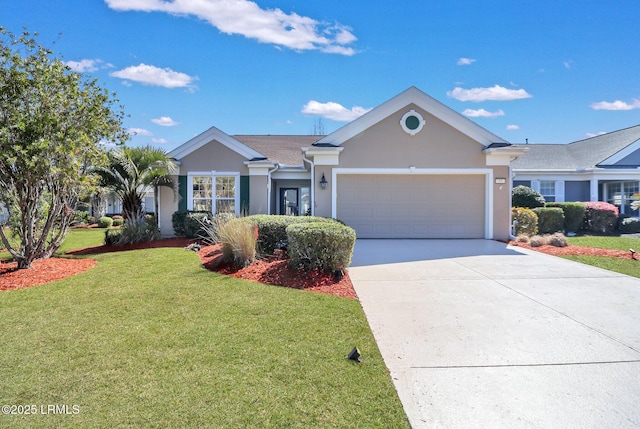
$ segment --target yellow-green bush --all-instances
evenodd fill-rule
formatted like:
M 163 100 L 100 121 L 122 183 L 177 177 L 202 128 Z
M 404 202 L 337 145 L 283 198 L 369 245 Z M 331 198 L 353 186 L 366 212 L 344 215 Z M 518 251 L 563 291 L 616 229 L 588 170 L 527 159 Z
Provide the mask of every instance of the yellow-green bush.
M 538 233 L 538 216 L 534 211 L 528 208 L 518 207 L 514 207 L 512 210 L 512 221 L 515 227 L 514 233 L 517 236 L 521 235 L 534 236 Z

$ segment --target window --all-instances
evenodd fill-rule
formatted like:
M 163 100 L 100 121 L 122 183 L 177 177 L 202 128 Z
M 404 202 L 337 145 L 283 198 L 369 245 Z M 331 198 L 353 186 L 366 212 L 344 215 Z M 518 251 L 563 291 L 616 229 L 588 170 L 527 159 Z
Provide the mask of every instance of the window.
M 639 213 L 631 208 L 631 204 L 634 200 L 634 194 L 638 193 L 640 188 L 639 183 L 634 181 L 635 182 L 613 182 L 605 183 L 605 189 L 606 201 L 618 207 L 620 211 L 620 213 L 637 216 Z
M 556 196 L 556 185 L 555 181 L 543 180 L 545 181 L 540 181 L 540 193 L 544 198 L 546 202 L 555 202 Z
M 207 211 L 213 213 L 220 213 L 225 212 L 238 214 L 236 208 L 239 206 L 237 200 L 239 196 L 237 191 L 239 184 L 239 175 L 217 175 L 213 174 L 207 175 L 201 175 L 190 175 L 189 180 L 190 184 L 188 188 L 190 192 L 188 204 L 187 208 L 196 211 Z

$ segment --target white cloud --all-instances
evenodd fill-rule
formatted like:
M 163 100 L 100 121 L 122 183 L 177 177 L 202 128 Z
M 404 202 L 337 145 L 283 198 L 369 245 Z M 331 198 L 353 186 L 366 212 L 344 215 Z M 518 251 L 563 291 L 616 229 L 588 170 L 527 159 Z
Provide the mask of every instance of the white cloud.
M 168 127 L 175 126 L 179 125 L 179 122 L 174 121 L 171 117 L 165 116 L 160 116 L 162 117 L 158 118 L 151 119 L 152 122 L 158 125 Z
M 174 71 L 169 68 L 160 68 L 142 63 L 137 66 L 131 66 L 115 72 L 110 73 L 111 76 L 148 85 L 165 87 L 166 88 L 179 88 L 183 87 L 190 88 L 194 88 L 193 81 L 198 79 L 183 73 Z
M 371 110 L 359 106 L 355 106 L 350 109 L 348 109 L 338 103 L 332 102 L 322 103 L 312 100 L 303 106 L 302 110 L 302 114 L 318 116 L 341 122 L 349 122 L 361 116 Z
M 344 55 L 355 55 L 355 50 L 348 46 L 357 39 L 349 27 L 336 23 L 321 22 L 311 18 L 292 13 L 288 14 L 279 9 L 262 9 L 257 3 L 247 0 L 176 0 L 172 1 L 158 0 L 104 0 L 111 9 L 122 11 L 164 12 L 177 16 L 195 16 L 207 22 L 225 34 L 236 34 L 265 43 L 288 48 L 298 51 L 313 50 Z
M 465 116 L 473 117 L 494 118 L 506 115 L 505 114 L 504 111 L 500 109 L 494 112 L 490 112 L 484 109 L 476 109 L 478 110 L 471 109 L 467 109 L 462 112 Z
M 640 99 L 632 99 L 631 104 L 620 100 L 616 100 L 612 102 L 601 101 L 590 104 L 590 107 L 595 110 L 623 111 L 631 110 L 636 109 L 640 109 Z
M 457 61 L 457 65 L 470 65 L 475 62 L 476 62 L 476 59 L 466 58 L 467 57 L 462 57 Z
M 64 64 L 71 68 L 74 71 L 80 73 L 97 71 L 99 69 L 99 65 L 103 61 L 96 59 L 83 59 L 79 61 L 66 61 Z
M 508 89 L 498 85 L 494 86 L 489 88 L 478 88 L 464 89 L 460 87 L 456 87 L 452 91 L 448 91 L 447 95 L 452 98 L 462 101 L 466 101 L 481 102 L 489 100 L 498 101 L 507 101 L 519 99 L 531 98 L 533 96 L 523 89 L 513 90 L 515 89 Z
M 519 130 L 520 128 L 520 126 L 514 124 L 510 124 L 506 126 L 505 129 L 511 131 Z
M 127 130 L 130 135 L 143 136 L 153 136 L 153 134 L 151 131 L 141 128 L 130 128 Z

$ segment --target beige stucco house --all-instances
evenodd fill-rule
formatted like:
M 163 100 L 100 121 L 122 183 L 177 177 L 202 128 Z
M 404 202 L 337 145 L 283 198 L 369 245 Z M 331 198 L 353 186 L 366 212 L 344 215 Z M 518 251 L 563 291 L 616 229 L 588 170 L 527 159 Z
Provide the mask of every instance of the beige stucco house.
M 527 149 L 517 148 L 417 89 L 412 87 L 327 136 L 265 136 L 229 135 L 213 127 L 178 147 L 169 154 L 180 164 L 176 179 L 180 186 L 180 199 L 176 202 L 170 191 L 164 189 L 160 196 L 160 223 L 163 234 L 172 235 L 171 215 L 178 210 L 230 211 L 239 214 L 308 214 L 338 218 L 354 228 L 359 238 L 469 238 L 508 239 L 510 232 L 511 161 Z

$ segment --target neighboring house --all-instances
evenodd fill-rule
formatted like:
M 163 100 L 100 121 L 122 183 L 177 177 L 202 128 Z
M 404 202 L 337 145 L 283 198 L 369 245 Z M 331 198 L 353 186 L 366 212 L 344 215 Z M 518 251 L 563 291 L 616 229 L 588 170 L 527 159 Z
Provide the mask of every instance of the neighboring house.
M 630 209 L 631 197 L 640 191 L 640 125 L 567 144 L 531 144 L 514 146 L 528 148 L 528 152 L 514 161 L 511 166 L 513 171 L 513 186 L 523 185 L 528 186 L 541 193 L 547 201 L 555 202 L 572 201 L 606 201 L 619 207 L 621 213 L 637 216 L 637 211 Z
M 514 146 L 412 86 L 395 97 L 327 136 L 231 136 L 213 127 L 171 151 L 169 155 L 178 161 L 179 170 L 175 178 L 179 184 L 180 199 L 176 200 L 170 190 L 162 188 L 159 199 L 161 232 L 166 235 L 173 235 L 171 216 L 177 210 L 202 210 L 240 214 L 308 214 L 338 218 L 354 228 L 359 238 L 471 238 L 508 239 L 510 231 L 510 161 L 528 149 Z

